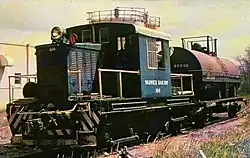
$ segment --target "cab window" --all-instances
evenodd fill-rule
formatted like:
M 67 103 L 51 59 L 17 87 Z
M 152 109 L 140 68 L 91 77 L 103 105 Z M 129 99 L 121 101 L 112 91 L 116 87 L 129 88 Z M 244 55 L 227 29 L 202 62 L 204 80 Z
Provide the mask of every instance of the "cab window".
M 125 45 L 126 39 L 125 37 L 117 37 L 117 50 L 124 50 L 125 49 Z
M 99 39 L 100 43 L 108 43 L 109 41 L 109 35 L 108 28 L 100 28 L 99 31 Z
M 82 33 L 82 42 L 92 42 L 92 36 L 91 29 L 85 29 L 87 30 L 83 30 Z
M 147 37 L 147 54 L 148 64 L 148 68 L 157 69 L 164 69 L 165 67 L 164 53 L 163 44 L 163 40 L 150 37 Z

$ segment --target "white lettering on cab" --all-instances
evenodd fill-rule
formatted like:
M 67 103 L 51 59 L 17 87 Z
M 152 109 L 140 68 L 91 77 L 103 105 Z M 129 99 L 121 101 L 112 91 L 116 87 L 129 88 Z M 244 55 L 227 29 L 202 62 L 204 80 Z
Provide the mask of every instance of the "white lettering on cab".
M 49 47 L 49 52 L 55 51 L 57 49 L 54 47 L 50 48 Z
M 166 80 L 145 80 L 145 84 L 148 85 L 168 85 L 168 81 Z
M 161 89 L 160 88 L 156 88 L 156 93 L 161 93 Z

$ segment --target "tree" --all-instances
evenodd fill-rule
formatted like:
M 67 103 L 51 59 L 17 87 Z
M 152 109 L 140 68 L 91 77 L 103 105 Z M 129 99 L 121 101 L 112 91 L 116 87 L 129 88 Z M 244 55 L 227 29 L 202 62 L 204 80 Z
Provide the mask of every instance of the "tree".
M 242 83 L 240 87 L 240 92 L 243 93 L 250 93 L 250 46 L 248 46 L 245 50 L 245 51 L 244 55 L 240 56 L 239 56 L 235 59 L 238 61 L 240 73 L 241 75 L 241 79 Z

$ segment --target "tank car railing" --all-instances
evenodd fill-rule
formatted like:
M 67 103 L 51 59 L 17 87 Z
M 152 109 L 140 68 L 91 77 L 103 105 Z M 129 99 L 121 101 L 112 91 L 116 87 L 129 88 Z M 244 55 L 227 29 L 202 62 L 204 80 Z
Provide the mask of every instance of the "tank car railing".
M 27 82 L 31 82 L 32 79 L 34 81 L 32 82 L 37 82 L 37 75 L 35 74 L 32 74 L 28 75 L 16 75 L 8 76 L 8 87 L 9 93 L 8 91 L 9 95 L 9 103 L 11 103 L 16 100 L 19 99 L 15 97 L 15 90 L 20 90 L 20 93 L 19 91 L 18 96 L 22 97 L 22 91 L 23 87 Z M 19 83 L 15 83 L 15 80 L 13 83 L 13 78 L 14 80 L 19 79 L 20 81 L 20 85 Z M 22 79 L 25 79 L 25 82 L 22 82 Z
M 193 75 L 191 74 L 178 74 L 172 73 L 171 76 L 171 80 L 172 78 L 176 78 L 180 79 L 180 87 L 174 87 L 174 85 L 172 85 L 173 89 L 175 88 L 179 88 L 181 90 L 179 91 L 178 90 L 177 95 L 182 95 L 189 94 L 194 95 L 194 91 L 193 80 Z M 190 84 L 191 90 L 189 91 L 184 91 L 183 77 L 190 77 Z M 180 92 L 180 94 L 178 93 L 179 92 Z
M 119 95 L 122 99 L 123 95 L 122 90 L 123 87 L 122 82 L 122 73 L 138 74 L 140 73 L 138 69 L 138 71 L 120 70 L 110 69 L 100 69 L 99 67 L 98 71 L 98 75 L 99 81 L 98 80 L 99 88 L 99 92 L 101 100 L 103 97 L 102 82 L 102 72 L 111 72 L 118 73 L 119 75 L 118 79 L 119 85 Z

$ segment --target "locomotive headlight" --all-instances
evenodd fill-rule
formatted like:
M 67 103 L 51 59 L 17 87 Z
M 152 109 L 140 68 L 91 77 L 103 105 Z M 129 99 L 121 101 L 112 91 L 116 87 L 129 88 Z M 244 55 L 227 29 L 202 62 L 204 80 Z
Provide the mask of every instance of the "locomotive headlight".
M 57 27 L 53 27 L 51 31 L 51 39 L 54 40 L 58 40 L 62 38 L 66 33 L 66 32 L 63 28 L 56 26 Z

